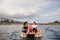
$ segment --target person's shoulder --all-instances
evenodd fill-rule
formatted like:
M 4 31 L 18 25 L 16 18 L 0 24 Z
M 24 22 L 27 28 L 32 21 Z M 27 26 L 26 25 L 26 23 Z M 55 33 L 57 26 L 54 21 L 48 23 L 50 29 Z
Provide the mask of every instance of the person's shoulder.
M 36 24 L 35 26 L 37 26 Z
M 37 25 L 33 25 L 31 26 L 35 26 Z
M 31 27 L 33 25 L 28 25 L 28 27 Z

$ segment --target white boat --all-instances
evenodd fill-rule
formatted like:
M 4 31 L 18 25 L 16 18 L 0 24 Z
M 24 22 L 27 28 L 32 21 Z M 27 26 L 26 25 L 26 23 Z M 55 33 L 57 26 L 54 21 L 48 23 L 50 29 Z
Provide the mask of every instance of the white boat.
M 20 37 L 27 37 L 27 35 L 34 35 L 36 37 L 41 37 L 41 34 L 22 34 L 21 32 Z
M 34 35 L 36 37 L 41 37 L 41 33 L 40 30 L 37 30 L 37 33 L 27 33 L 29 34 L 21 32 L 20 35 L 20 37 L 27 37 L 27 35 Z

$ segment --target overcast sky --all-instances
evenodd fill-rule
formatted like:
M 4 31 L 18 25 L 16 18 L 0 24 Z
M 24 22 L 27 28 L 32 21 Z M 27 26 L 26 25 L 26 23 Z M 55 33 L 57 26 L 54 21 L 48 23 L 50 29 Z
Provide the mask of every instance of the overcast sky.
M 0 0 L 0 18 L 8 18 L 15 19 L 19 20 L 32 22 L 33 21 L 42 22 L 46 23 L 44 22 L 51 22 L 57 20 L 59 20 L 60 22 L 60 0 Z

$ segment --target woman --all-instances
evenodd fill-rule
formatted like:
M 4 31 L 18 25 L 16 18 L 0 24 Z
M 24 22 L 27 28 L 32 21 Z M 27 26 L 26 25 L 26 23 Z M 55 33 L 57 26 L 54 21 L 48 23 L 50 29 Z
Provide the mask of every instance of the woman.
M 23 23 L 22 32 L 27 33 L 28 31 L 28 22 L 25 22 Z
M 33 22 L 32 29 L 33 27 L 33 32 L 36 33 L 37 31 L 37 27 L 36 22 Z

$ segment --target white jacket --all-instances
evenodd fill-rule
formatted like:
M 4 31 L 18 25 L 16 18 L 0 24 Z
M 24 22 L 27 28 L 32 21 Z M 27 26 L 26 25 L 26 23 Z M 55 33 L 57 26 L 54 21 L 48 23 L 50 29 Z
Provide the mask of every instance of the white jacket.
M 38 26 L 36 25 L 32 25 L 32 28 L 36 28 Z

